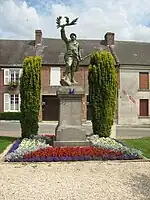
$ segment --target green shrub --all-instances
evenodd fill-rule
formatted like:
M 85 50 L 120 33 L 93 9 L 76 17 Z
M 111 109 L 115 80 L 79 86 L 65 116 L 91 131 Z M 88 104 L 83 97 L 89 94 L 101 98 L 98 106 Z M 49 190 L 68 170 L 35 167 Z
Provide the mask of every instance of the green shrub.
M 111 129 L 114 122 L 114 118 L 116 105 L 117 87 L 117 75 L 116 70 L 114 64 L 114 59 L 112 55 L 107 51 L 104 51 L 100 52 L 94 52 L 91 56 L 89 70 L 88 78 L 89 84 L 89 103 L 91 108 L 92 116 L 92 125 L 94 134 L 98 134 L 101 137 L 109 137 L 111 133 Z
M 0 120 L 20 120 L 20 112 L 3 112 L 1 113 L 0 114 Z
M 32 135 L 37 135 L 39 126 L 38 125 L 38 119 L 40 107 L 41 79 L 41 75 L 42 61 L 41 57 L 37 56 L 35 57 L 28 57 L 24 59 L 23 66 L 23 72 L 20 79 L 20 86 L 21 106 L 20 105 L 21 112 L 21 119 L 20 119 L 22 134 L 22 138 L 28 138 Z

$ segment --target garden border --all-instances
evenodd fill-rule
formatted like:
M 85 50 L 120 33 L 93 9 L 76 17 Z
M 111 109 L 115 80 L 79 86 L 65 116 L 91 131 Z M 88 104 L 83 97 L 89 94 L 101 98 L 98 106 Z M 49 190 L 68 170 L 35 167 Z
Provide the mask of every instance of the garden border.
M 107 163 L 105 162 L 109 163 L 113 163 L 115 164 L 119 163 L 118 164 L 130 162 L 139 162 L 143 163 L 150 162 L 150 159 L 146 159 L 140 160 L 141 159 L 137 160 L 138 159 L 134 160 L 105 160 L 107 161 L 98 160 L 100 161 L 96 160 L 90 161 L 92 160 L 84 161 L 61 161 L 53 162 L 55 161 L 47 162 L 10 162 L 0 161 L 0 164 L 11 164 L 15 165 L 14 164 L 18 165 L 18 164 L 22 165 L 26 165 L 35 164 L 33 165 L 38 164 L 45 164 L 58 163 L 62 164 L 63 163 L 67 163 L 69 164 L 75 162 L 92 162 Z
M 0 163 L 6 164 L 10 163 L 8 164 L 19 164 L 23 165 L 34 164 L 44 164 L 57 163 L 61 163 L 66 162 L 64 163 L 68 162 L 66 163 L 77 162 L 95 162 L 104 163 L 102 162 L 119 163 L 117 164 L 121 163 L 134 162 L 150 162 L 150 159 L 143 159 L 127 160 L 90 160 L 84 161 L 86 160 L 82 161 L 60 161 L 54 162 L 56 161 L 46 162 L 5 162 L 5 157 L 6 155 L 12 147 L 16 142 L 18 140 L 15 140 L 12 144 L 8 145 L 6 149 L 4 150 L 2 154 L 0 154 Z

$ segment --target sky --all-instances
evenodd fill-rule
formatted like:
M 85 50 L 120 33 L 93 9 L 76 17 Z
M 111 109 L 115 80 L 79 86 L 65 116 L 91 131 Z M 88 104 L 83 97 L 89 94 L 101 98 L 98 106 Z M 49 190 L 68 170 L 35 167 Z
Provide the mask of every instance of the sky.
M 71 32 L 76 32 L 78 39 L 103 39 L 106 32 L 115 32 L 115 40 L 130 40 L 137 41 L 150 42 L 150 0 L 0 0 L 0 39 L 34 39 L 34 33 L 35 29 L 42 29 L 43 37 L 48 38 L 60 38 L 60 30 L 56 28 L 56 18 L 61 15 L 62 17 L 67 16 L 72 20 L 78 17 L 77 25 L 69 27 L 66 27 L 66 30 L 68 37 Z

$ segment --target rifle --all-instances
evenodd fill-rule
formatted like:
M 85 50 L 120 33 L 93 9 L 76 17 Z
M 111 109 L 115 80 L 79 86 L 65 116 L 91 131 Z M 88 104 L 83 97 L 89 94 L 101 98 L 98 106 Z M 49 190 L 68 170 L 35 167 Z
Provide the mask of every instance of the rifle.
M 92 55 L 92 53 L 89 54 L 82 58 L 80 62 L 84 61 L 86 59 Z

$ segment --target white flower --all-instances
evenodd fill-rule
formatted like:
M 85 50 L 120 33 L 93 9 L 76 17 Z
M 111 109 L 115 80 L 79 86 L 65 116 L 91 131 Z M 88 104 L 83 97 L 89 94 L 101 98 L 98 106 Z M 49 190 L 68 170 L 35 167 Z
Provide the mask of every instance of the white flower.
M 23 158 L 24 154 L 27 153 L 35 151 L 41 148 L 45 148 L 50 146 L 48 143 L 47 145 L 45 141 L 39 141 L 34 139 L 30 139 L 24 138 L 26 139 L 23 139 L 21 143 L 20 143 L 18 148 L 13 152 L 12 152 L 5 156 L 6 161 L 12 161 Z

